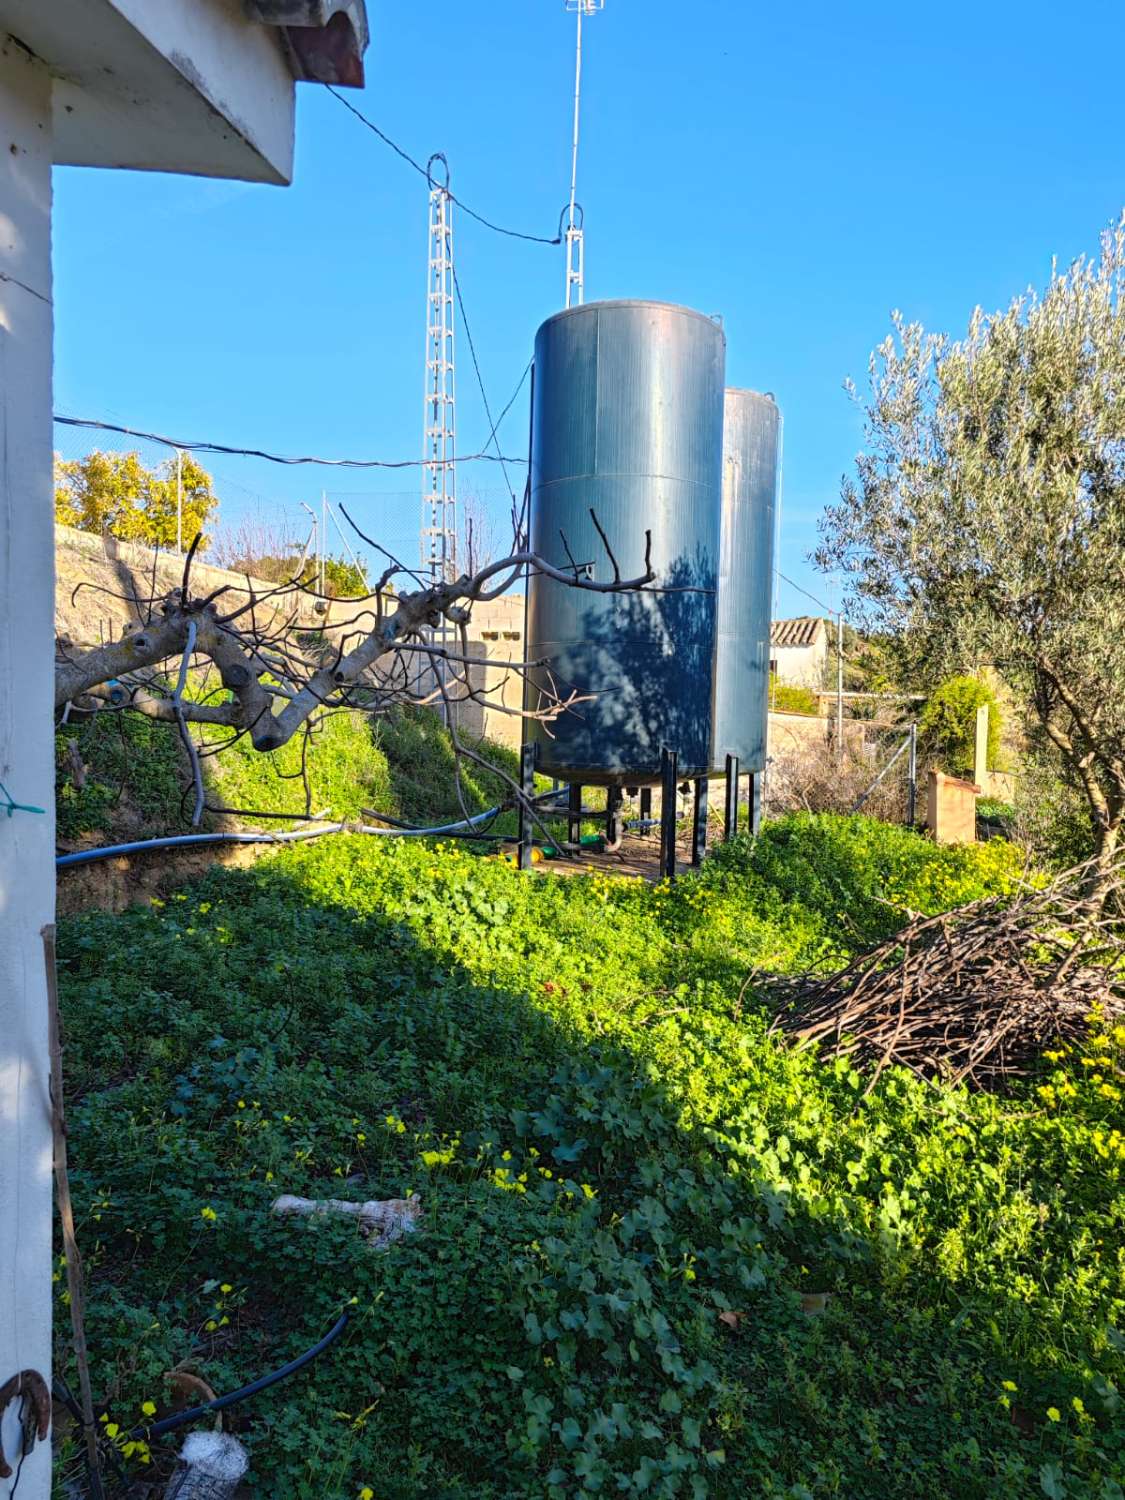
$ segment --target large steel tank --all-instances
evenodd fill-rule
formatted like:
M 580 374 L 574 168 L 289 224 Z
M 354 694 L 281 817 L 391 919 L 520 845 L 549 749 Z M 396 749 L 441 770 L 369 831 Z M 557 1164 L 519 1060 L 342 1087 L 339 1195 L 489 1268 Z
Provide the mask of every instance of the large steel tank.
M 651 559 L 657 581 L 668 592 L 607 594 L 574 589 L 552 579 L 537 576 L 529 581 L 527 653 L 548 663 L 530 674 L 525 706 L 539 706 L 541 689 L 597 695 L 548 725 L 530 724 L 528 734 L 539 746 L 539 769 L 564 781 L 614 785 L 649 783 L 659 777 L 662 746 L 676 751 L 680 775 L 702 774 L 709 764 L 719 555 L 725 337 L 715 320 L 685 308 L 648 301 L 607 301 L 571 309 L 546 320 L 536 336 L 531 451 L 531 548 L 557 567 L 590 564 L 590 575 L 600 583 L 613 579 L 613 568 L 590 513 L 595 512 L 625 579 L 644 571 L 646 530 L 651 532 Z
M 730 388 L 725 393 L 721 541 L 718 594 L 712 768 L 721 771 L 727 755 L 738 757 L 741 772 L 765 769 L 768 714 L 768 685 L 775 520 L 780 458 L 781 415 L 772 395 Z

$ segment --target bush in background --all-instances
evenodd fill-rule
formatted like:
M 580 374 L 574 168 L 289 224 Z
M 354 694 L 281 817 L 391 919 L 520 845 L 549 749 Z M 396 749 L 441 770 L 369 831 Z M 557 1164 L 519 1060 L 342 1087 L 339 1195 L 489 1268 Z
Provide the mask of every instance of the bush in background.
M 816 693 L 805 685 L 780 682 L 775 674 L 771 674 L 769 680 L 769 706 L 771 710 L 781 712 L 793 712 L 814 715 L 819 713 L 819 703 Z
M 948 678 L 930 696 L 918 721 L 925 758 L 937 760 L 944 769 L 957 775 L 972 777 L 974 768 L 977 710 L 983 706 L 988 706 L 987 764 L 989 769 L 998 769 L 1001 723 L 1000 712 L 994 693 L 987 683 L 973 676 L 963 675 Z

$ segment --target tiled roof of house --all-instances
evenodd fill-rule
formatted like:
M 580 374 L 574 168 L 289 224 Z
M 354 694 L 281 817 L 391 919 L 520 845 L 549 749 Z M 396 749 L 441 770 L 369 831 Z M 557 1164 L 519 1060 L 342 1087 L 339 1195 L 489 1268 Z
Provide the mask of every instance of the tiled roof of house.
M 773 621 L 771 625 L 771 645 L 781 647 L 808 647 L 816 644 L 825 632 L 825 621 L 819 617 L 804 616 L 795 618 Z

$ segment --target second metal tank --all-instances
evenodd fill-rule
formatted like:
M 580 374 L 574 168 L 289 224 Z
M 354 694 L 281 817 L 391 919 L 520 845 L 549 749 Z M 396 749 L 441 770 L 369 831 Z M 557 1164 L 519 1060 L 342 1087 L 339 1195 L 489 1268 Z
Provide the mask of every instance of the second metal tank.
M 738 757 L 741 772 L 759 771 L 765 768 L 775 516 L 780 457 L 781 417 L 773 397 L 748 390 L 729 389 L 725 392 L 724 419 L 721 551 L 719 574 L 712 769 L 723 770 L 726 755 Z
M 539 707 L 543 690 L 597 695 L 548 725 L 531 723 L 527 734 L 538 743 L 540 770 L 564 781 L 623 785 L 657 779 L 663 745 L 677 752 L 680 776 L 706 772 L 711 754 L 717 581 L 719 557 L 725 338 L 714 320 L 685 308 L 656 302 L 608 301 L 571 309 L 546 320 L 536 336 L 531 451 L 531 549 L 559 568 L 579 564 L 601 583 L 613 579 L 613 567 L 590 512 L 597 515 L 624 578 L 643 573 L 647 529 L 656 579 L 668 592 L 609 594 L 576 590 L 550 578 L 533 577 L 528 585 L 528 657 L 547 661 L 529 677 L 526 707 Z

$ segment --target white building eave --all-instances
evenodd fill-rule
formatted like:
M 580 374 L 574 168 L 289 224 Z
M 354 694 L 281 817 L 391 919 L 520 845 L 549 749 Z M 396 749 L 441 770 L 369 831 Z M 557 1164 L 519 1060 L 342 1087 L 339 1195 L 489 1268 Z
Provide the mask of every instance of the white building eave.
M 292 176 L 295 98 L 293 37 L 279 21 L 261 19 L 240 0 L 37 0 L 0 0 L 0 29 L 15 38 L 48 68 L 53 80 L 54 161 L 59 164 L 155 170 L 285 184 Z M 359 3 L 362 34 L 355 41 L 366 43 L 366 15 Z

